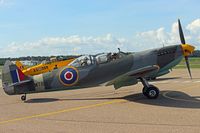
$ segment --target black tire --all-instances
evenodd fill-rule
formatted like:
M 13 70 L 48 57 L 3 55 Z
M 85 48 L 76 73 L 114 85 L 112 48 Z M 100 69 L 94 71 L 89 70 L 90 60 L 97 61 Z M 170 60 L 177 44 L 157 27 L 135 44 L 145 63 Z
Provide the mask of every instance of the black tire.
M 156 87 L 152 85 L 151 84 L 149 88 L 147 88 L 147 89 L 145 93 L 146 93 L 147 98 L 152 99 L 156 99 L 159 95 L 159 89 Z
M 24 101 L 26 100 L 26 96 L 24 94 L 22 97 L 21 95 L 21 100 Z
M 143 86 L 142 92 L 144 96 L 147 96 L 147 93 L 146 92 L 148 88 L 144 87 Z

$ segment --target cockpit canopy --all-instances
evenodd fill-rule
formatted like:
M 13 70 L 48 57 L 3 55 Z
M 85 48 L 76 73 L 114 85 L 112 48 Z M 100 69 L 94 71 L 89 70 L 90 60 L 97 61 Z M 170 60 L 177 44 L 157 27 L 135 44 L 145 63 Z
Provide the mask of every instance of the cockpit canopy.
M 92 64 L 94 64 L 94 57 L 91 55 L 84 55 L 82 56 L 81 56 L 73 61 L 73 62 L 70 63 L 69 66 L 77 67 L 81 67 L 88 66 Z
M 70 63 L 69 66 L 78 67 L 84 67 L 89 66 L 95 64 L 101 64 L 110 62 L 121 58 L 125 56 L 126 54 L 122 52 L 118 52 L 120 53 L 103 53 L 95 55 L 85 55 L 81 56 L 73 61 L 73 62 Z

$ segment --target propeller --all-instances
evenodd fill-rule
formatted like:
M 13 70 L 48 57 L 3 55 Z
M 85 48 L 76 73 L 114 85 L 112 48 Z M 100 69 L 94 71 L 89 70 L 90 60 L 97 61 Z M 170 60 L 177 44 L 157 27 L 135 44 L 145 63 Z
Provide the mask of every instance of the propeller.
M 180 19 L 178 19 L 178 25 L 180 38 L 182 44 L 186 44 L 185 41 L 184 35 L 181 24 Z
M 187 68 L 191 79 L 192 79 L 192 74 L 191 73 L 189 61 L 188 56 L 194 51 L 194 47 L 187 44 L 186 44 L 184 35 L 181 24 L 180 19 L 178 19 L 178 26 L 179 30 L 180 40 L 182 44 L 183 50 L 184 55 Z
M 190 66 L 188 58 L 188 56 L 185 56 L 186 65 L 191 79 L 192 79 L 192 74 L 191 73 Z

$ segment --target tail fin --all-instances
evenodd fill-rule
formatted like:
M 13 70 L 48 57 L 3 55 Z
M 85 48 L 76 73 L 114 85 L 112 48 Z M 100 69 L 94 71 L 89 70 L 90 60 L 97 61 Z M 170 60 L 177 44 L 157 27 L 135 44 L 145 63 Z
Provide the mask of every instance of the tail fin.
M 18 68 L 22 71 L 26 69 L 26 68 L 21 62 L 17 60 L 15 63 Z
M 2 84 L 5 92 L 10 95 L 13 94 L 14 94 L 14 86 L 23 82 L 29 81 L 30 79 L 30 78 L 23 74 L 23 72 L 14 64 L 10 61 L 7 60 L 4 65 L 2 71 Z

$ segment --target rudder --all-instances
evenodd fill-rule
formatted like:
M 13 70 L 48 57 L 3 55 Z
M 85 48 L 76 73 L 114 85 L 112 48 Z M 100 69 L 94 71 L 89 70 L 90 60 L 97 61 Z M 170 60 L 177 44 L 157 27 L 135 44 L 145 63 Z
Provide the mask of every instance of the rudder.
M 8 94 L 12 94 L 14 93 L 14 89 L 13 89 L 15 85 L 22 84 L 20 83 L 27 81 L 25 80 L 30 80 L 30 78 L 23 74 L 23 73 L 16 65 L 11 62 L 12 61 L 7 60 L 4 65 L 2 71 L 2 83 L 4 91 Z

